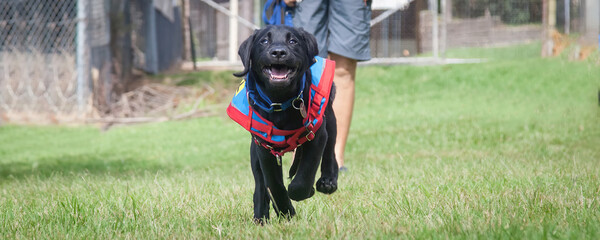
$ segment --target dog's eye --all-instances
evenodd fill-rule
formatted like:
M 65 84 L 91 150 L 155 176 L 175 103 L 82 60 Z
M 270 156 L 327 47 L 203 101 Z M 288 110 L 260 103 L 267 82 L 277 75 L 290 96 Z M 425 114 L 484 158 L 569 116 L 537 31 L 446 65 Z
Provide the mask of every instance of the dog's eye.
M 263 39 L 259 42 L 262 44 L 268 44 L 269 42 L 270 41 L 266 38 Z
M 298 43 L 296 39 L 291 39 L 287 42 L 290 44 L 297 44 Z

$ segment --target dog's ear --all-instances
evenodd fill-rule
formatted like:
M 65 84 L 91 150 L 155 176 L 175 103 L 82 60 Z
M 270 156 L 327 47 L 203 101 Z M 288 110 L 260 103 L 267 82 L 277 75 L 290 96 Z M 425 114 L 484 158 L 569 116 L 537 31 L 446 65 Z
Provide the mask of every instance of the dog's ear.
M 315 56 L 319 54 L 318 44 L 316 38 L 311 34 L 300 27 L 299 30 L 301 36 L 306 44 L 307 49 L 307 53 L 309 57 L 309 59 L 314 59 Z
M 237 77 L 242 77 L 246 75 L 249 72 L 251 63 L 250 57 L 251 53 L 252 46 L 254 41 L 254 39 L 258 31 L 259 30 L 255 30 L 253 34 L 246 39 L 240 46 L 238 51 L 238 55 L 240 56 L 244 69 L 242 72 L 234 73 L 233 75 Z

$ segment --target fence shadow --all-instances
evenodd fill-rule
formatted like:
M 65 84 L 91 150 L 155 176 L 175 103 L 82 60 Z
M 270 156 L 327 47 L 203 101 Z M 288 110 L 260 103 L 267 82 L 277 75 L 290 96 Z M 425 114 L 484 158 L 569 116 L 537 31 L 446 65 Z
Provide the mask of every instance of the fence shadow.
M 63 176 L 83 174 L 102 175 L 102 174 L 121 175 L 137 175 L 149 172 L 170 172 L 179 169 L 177 165 L 170 164 L 168 165 L 159 163 L 154 160 L 148 159 L 114 155 L 110 156 L 103 155 L 81 154 L 76 155 L 64 155 L 47 158 L 42 158 L 36 161 L 25 162 L 19 161 L 0 163 L 0 183 L 16 179 L 38 178 L 43 179 L 49 178 L 53 176 Z

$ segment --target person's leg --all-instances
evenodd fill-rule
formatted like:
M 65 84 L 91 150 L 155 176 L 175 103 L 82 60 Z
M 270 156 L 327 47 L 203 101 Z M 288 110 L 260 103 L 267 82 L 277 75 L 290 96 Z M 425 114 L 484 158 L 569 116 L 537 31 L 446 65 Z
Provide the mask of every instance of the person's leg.
M 302 2 L 298 3 L 294 11 L 293 22 L 294 27 L 301 27 L 306 31 L 314 35 L 318 44 L 319 53 L 318 55 L 324 58 L 327 57 L 328 51 L 327 38 L 329 33 L 327 28 L 329 19 L 328 18 L 329 1 L 319 0 L 303 0 Z
M 370 5 L 370 1 L 367 2 L 354 0 L 338 0 L 330 2 L 328 15 L 329 20 L 328 25 L 329 30 L 328 47 L 329 57 L 336 62 L 334 81 L 337 87 L 336 96 L 332 106 L 337 119 L 337 134 L 335 150 L 336 159 L 340 168 L 344 167 L 345 157 L 345 149 L 348 137 L 353 112 L 355 91 L 355 78 L 357 62 L 371 59 L 369 45 L 371 12 Z
M 330 52 L 328 57 L 336 62 L 334 81 L 336 88 L 336 95 L 333 104 L 333 109 L 337 119 L 337 135 L 335 149 L 335 153 L 336 159 L 340 168 L 344 166 L 345 153 L 345 148 L 348 137 L 352 116 L 354 104 L 355 88 L 355 77 L 357 62 L 356 60 L 352 59 Z

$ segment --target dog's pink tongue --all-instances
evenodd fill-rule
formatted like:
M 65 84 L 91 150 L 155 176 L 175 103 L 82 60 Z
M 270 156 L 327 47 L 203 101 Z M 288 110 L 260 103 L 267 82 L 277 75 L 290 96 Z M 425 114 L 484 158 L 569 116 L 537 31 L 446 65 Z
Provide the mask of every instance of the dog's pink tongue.
M 286 78 L 288 71 L 288 69 L 284 67 L 272 67 L 271 70 L 271 74 L 273 78 Z

